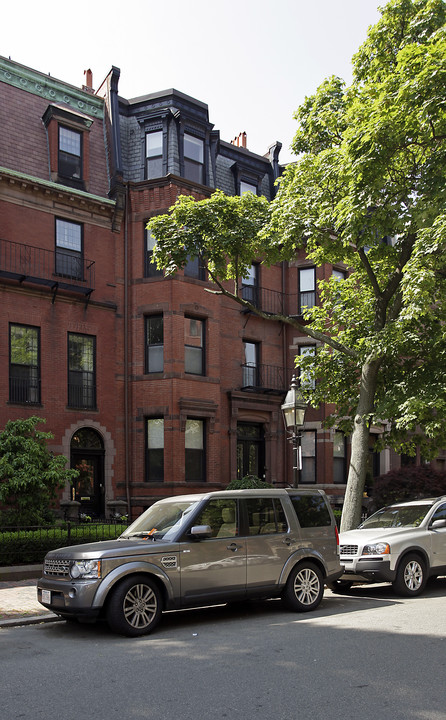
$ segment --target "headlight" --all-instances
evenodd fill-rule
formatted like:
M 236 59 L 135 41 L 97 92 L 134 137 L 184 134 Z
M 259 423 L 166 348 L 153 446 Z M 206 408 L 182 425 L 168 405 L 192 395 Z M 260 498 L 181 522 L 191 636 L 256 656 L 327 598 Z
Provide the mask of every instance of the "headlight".
M 389 544 L 382 542 L 378 542 L 378 543 L 366 545 L 363 549 L 363 555 L 379 555 L 390 554 L 390 548 Z
M 101 560 L 85 560 L 83 561 L 73 561 L 70 568 L 70 574 L 73 579 L 97 579 L 101 577 Z

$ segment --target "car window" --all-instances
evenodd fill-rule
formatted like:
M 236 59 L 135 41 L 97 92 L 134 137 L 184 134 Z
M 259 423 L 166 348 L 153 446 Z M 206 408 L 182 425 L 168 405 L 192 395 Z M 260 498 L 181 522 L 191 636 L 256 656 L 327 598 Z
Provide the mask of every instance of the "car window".
M 331 518 L 330 513 L 323 496 L 319 495 L 301 495 L 297 494 L 290 497 L 297 515 L 301 528 L 320 527 L 331 526 Z
M 432 522 L 436 520 L 446 519 L 446 504 L 442 504 L 444 505 L 439 506 L 435 512 L 431 520 Z
M 406 527 L 418 527 L 424 519 L 431 506 L 426 504 L 403 506 L 391 506 L 383 508 L 375 513 L 364 521 L 360 527 L 361 529 L 374 528 L 387 528 Z
M 212 533 L 212 537 L 233 537 L 238 535 L 237 504 L 235 499 L 216 499 L 209 502 L 194 522 L 194 525 L 207 525 L 211 527 Z
M 121 536 L 122 538 L 137 537 L 150 537 L 155 540 L 163 538 L 167 540 L 171 538 L 182 524 L 187 522 L 189 514 L 197 505 L 197 501 L 181 501 L 173 500 L 168 502 L 163 501 L 156 503 L 149 508 L 126 529 Z
M 251 498 L 244 501 L 247 509 L 249 532 L 249 536 L 270 534 L 287 531 L 288 527 L 285 513 L 280 500 L 275 500 L 272 498 Z

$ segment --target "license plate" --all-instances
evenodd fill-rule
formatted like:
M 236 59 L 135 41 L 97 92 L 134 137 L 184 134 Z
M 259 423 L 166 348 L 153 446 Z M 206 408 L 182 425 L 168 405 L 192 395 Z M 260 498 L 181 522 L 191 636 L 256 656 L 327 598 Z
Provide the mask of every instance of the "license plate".
M 50 604 L 51 602 L 51 591 L 43 589 L 42 588 L 42 592 L 41 599 L 42 603 Z

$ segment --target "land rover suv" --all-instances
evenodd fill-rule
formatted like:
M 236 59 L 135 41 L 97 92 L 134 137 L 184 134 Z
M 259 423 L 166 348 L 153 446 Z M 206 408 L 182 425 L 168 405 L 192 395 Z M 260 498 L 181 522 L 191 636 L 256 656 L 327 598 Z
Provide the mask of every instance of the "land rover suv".
M 163 611 L 254 598 L 282 597 L 287 607 L 294 611 L 311 611 L 321 603 L 325 583 L 335 581 L 341 574 L 337 529 L 328 500 L 323 492 L 301 489 L 225 491 L 172 497 L 155 502 L 116 540 L 62 548 L 48 553 L 44 561 L 44 572 L 37 585 L 38 601 L 63 618 L 90 621 L 104 615 L 112 631 L 128 636 L 137 636 L 153 631 Z

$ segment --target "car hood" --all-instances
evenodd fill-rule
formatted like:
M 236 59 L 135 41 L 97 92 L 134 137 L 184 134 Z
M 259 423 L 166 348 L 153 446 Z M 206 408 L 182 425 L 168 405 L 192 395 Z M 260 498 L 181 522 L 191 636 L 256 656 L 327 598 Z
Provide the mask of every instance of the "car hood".
M 384 541 L 387 542 L 393 537 L 403 538 L 407 535 L 408 536 L 421 529 L 411 527 L 409 528 L 382 528 L 358 529 L 344 532 L 340 534 L 340 545 L 363 545 L 372 542 Z
M 103 541 L 64 547 L 48 552 L 45 558 L 52 559 L 104 559 L 139 555 L 156 554 L 167 551 L 172 552 L 177 549 L 177 543 L 132 538 L 128 539 Z

